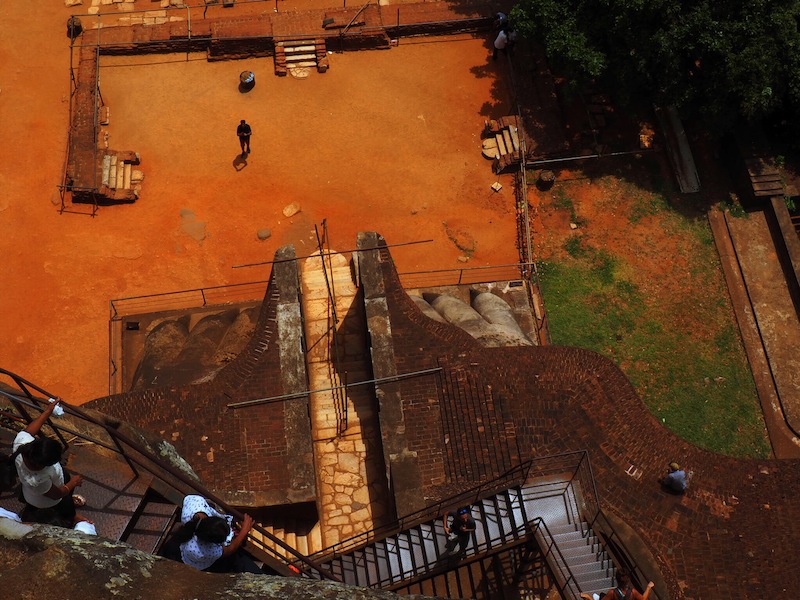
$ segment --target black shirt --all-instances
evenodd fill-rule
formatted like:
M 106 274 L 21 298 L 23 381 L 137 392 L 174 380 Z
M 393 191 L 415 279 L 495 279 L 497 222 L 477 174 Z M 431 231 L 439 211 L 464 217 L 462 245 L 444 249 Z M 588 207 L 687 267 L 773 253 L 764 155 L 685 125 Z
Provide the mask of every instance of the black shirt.
M 469 513 L 466 520 L 462 520 L 460 516 L 455 512 L 448 513 L 448 517 L 452 517 L 452 523 L 450 527 L 451 532 L 462 535 L 467 534 L 474 530 L 476 527 L 476 522 Z
M 239 135 L 250 136 L 252 132 L 250 125 L 245 123 L 246 124 L 240 124 L 237 128 L 237 135 Z

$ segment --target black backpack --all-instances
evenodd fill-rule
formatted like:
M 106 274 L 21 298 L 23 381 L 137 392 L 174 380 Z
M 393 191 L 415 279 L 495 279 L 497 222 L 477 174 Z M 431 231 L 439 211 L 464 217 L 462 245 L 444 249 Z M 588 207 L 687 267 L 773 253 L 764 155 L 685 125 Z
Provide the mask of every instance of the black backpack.
M 619 587 L 616 587 L 614 591 L 615 591 L 614 598 L 618 600 L 629 600 L 631 596 L 631 587 L 626 587 L 624 591 Z
M 0 492 L 4 492 L 12 489 L 17 485 L 18 479 L 18 475 L 15 463 L 16 458 L 22 449 L 21 445 L 17 450 L 10 454 L 6 452 L 0 452 Z

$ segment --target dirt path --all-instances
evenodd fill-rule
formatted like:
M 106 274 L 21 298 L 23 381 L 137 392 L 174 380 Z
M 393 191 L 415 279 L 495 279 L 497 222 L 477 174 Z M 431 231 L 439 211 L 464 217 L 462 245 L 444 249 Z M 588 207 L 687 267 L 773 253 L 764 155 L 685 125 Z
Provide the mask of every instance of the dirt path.
M 470 254 L 469 266 L 516 262 L 513 192 L 508 178 L 499 194 L 488 187 L 497 179 L 479 152 L 482 122 L 509 110 L 507 88 L 490 59 L 485 40 L 468 37 L 411 41 L 391 50 L 331 55 L 331 71 L 301 80 L 274 77 L 271 59 L 210 63 L 187 55 L 101 60 L 101 92 L 110 109 L 110 147 L 140 152 L 145 180 L 141 199 L 133 205 L 101 208 L 96 218 L 58 212 L 57 186 L 63 167 L 68 116 L 68 42 L 64 24 L 71 13 L 60 1 L 48 0 L 35 8 L 15 2 L 3 3 L 0 11 L 7 33 L 0 42 L 0 116 L 6 137 L 0 151 L 0 212 L 2 267 L 0 365 L 78 404 L 108 392 L 108 301 L 114 298 L 264 279 L 268 269 L 232 269 L 233 265 L 270 260 L 278 246 L 294 242 L 300 255 L 315 246 L 314 225 L 327 218 L 334 249 L 353 249 L 358 230 L 378 230 L 391 243 L 428 239 L 435 241 L 392 252 L 401 270 L 459 268 L 461 255 Z M 240 117 L 253 124 L 252 154 L 243 168 L 235 162 L 239 151 L 235 130 Z M 248 95 L 237 92 L 238 75 L 244 68 L 256 72 L 257 84 Z M 287 220 L 281 210 L 296 201 L 302 212 Z M 261 242 L 255 233 L 269 228 L 273 236 Z

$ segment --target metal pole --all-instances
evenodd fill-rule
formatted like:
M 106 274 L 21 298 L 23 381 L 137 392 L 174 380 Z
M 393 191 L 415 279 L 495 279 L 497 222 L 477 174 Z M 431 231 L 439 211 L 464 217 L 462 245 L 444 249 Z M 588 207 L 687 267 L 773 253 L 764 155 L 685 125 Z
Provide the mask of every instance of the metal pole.
M 273 264 L 315 257 L 317 255 L 306 255 L 292 258 L 282 259 L 237 265 L 235 265 L 231 268 L 240 268 Z M 388 248 L 433 242 L 433 239 L 425 239 L 427 240 L 422 240 L 392 244 L 388 244 L 375 249 Z M 363 251 L 363 249 L 355 248 L 351 249 L 338 250 L 338 253 L 355 252 Z
M 427 375 L 442 371 L 441 367 L 428 369 L 386 377 L 368 380 L 349 384 L 346 386 L 336 386 L 286 394 L 240 402 L 227 404 L 227 408 L 243 408 L 273 402 L 291 399 L 301 398 L 307 395 L 332 391 L 346 387 L 354 387 L 363 385 L 384 383 L 398 381 L 408 378 Z

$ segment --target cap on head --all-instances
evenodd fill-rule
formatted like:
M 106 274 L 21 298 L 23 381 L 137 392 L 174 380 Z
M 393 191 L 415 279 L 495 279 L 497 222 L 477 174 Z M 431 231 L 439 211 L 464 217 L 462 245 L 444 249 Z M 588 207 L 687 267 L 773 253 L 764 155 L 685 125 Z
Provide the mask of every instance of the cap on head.
M 469 510 L 468 508 L 460 508 L 458 511 L 458 515 L 463 515 L 468 514 Z
M 680 469 L 680 465 L 676 462 L 673 462 L 669 464 L 669 468 L 673 471 L 676 471 Z

